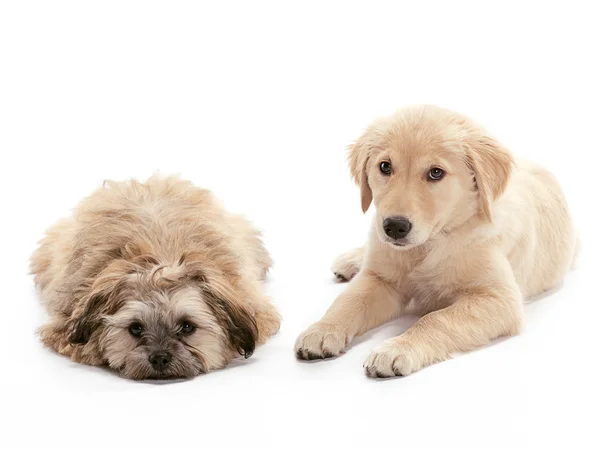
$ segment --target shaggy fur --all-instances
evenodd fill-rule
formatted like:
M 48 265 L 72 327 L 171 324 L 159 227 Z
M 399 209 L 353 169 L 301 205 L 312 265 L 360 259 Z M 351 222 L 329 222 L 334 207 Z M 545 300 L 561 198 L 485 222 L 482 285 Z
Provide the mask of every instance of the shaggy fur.
M 180 179 L 152 177 L 146 182 L 106 182 L 103 187 L 79 204 L 71 218 L 59 222 L 49 230 L 32 257 L 31 265 L 35 280 L 52 320 L 40 329 L 41 340 L 51 348 L 75 361 L 93 365 L 106 365 L 131 379 L 190 377 L 224 367 L 237 355 L 251 356 L 256 344 L 261 344 L 279 329 L 279 316 L 262 290 L 262 281 L 271 264 L 271 260 L 256 231 L 245 218 L 227 213 L 209 192 Z M 141 335 L 135 336 L 130 329 L 133 325 L 141 329 Z M 155 354 L 163 355 L 158 365 Z
M 349 150 L 350 170 L 360 189 L 363 212 L 374 202 L 376 213 L 365 249 L 354 250 L 335 261 L 333 269 L 339 279 L 353 279 L 322 319 L 299 336 L 295 348 L 299 359 L 318 359 L 340 355 L 354 338 L 408 311 L 423 316 L 415 325 L 399 336 L 388 340 L 372 352 L 365 364 L 366 375 L 380 377 L 406 375 L 448 358 L 454 353 L 473 350 L 498 337 L 518 334 L 523 322 L 523 300 L 557 286 L 572 264 L 576 246 L 576 237 L 563 193 L 555 178 L 546 170 L 534 164 L 515 159 L 498 141 L 467 117 L 438 107 L 422 106 L 402 110 L 374 122 Z M 383 222 L 387 217 L 405 217 L 413 226 L 405 237 L 397 240 L 388 235 Z M 446 173 L 440 180 L 432 180 L 430 176 L 434 167 Z M 390 164 L 391 171 L 388 175 L 380 169 L 382 161 Z

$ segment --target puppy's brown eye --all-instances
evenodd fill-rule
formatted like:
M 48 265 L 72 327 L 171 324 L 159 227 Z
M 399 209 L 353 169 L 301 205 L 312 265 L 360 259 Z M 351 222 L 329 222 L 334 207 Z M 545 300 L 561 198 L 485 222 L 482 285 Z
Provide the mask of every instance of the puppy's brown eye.
M 180 333 L 186 335 L 188 335 L 194 332 L 196 328 L 194 325 L 188 322 L 183 322 L 182 324 Z
M 438 181 L 442 179 L 444 177 L 445 173 L 442 169 L 438 167 L 433 167 L 430 171 L 428 175 L 429 179 L 433 181 Z
M 142 333 L 143 329 L 143 326 L 138 322 L 133 322 L 129 327 L 129 332 L 132 336 L 136 337 L 140 337 Z
M 387 161 L 382 161 L 379 167 L 381 172 L 386 175 L 390 175 L 392 168 L 391 163 Z

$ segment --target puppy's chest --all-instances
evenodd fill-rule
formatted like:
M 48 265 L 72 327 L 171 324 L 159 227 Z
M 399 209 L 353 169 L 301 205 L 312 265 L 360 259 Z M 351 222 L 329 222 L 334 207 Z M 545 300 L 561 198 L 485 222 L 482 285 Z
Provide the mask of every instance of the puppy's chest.
M 433 308 L 444 307 L 450 304 L 455 296 L 455 292 L 458 287 L 457 279 L 453 274 L 452 268 L 443 263 L 433 265 L 425 261 L 415 266 L 405 277 L 404 284 L 400 286 L 407 299 L 413 300 L 416 305 L 427 308 Z
M 460 263 L 446 254 L 434 253 L 406 253 L 398 258 L 398 251 L 384 253 L 380 253 L 376 263 L 369 266 L 383 279 L 389 282 L 397 288 L 403 301 L 411 301 L 416 305 L 426 309 L 434 309 L 448 305 L 455 299 L 455 293 L 460 287 L 461 282 Z

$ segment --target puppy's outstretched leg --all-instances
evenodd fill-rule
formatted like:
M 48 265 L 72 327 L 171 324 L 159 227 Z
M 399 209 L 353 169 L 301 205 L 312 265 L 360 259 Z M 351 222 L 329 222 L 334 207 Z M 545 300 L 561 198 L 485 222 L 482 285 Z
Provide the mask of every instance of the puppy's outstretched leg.
M 327 358 L 337 356 L 343 353 L 354 337 L 362 334 L 398 316 L 402 307 L 401 297 L 396 289 L 368 270 L 364 270 L 359 272 L 346 289 L 335 301 L 321 320 L 311 326 L 297 338 L 295 349 L 298 359 L 310 360 Z
M 346 282 L 352 279 L 360 270 L 364 257 L 364 248 L 360 247 L 349 251 L 337 257 L 334 261 L 331 268 L 337 279 L 341 282 Z
M 388 377 L 408 375 L 434 363 L 449 359 L 455 353 L 471 351 L 484 345 L 501 336 L 511 336 L 519 333 L 523 318 L 523 302 L 521 293 L 507 261 L 502 264 L 500 260 L 496 267 L 492 264 L 488 266 L 487 285 L 480 278 L 464 284 L 460 291 L 456 292 L 456 301 L 448 307 L 426 314 L 410 328 L 398 337 L 389 339 L 373 350 L 365 364 L 366 374 L 371 377 Z M 480 261 L 480 266 L 485 266 L 485 261 Z M 494 268 L 500 268 L 495 272 L 491 272 Z

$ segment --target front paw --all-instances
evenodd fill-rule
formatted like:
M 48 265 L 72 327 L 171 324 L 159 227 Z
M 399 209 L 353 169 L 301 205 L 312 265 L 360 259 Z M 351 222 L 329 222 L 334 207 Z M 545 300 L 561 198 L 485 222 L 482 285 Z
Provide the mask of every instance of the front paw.
M 312 360 L 330 358 L 342 354 L 351 341 L 352 338 L 335 326 L 321 323 L 315 323 L 299 336 L 295 345 L 295 350 L 297 358 L 303 360 Z
M 69 343 L 67 337 L 66 325 L 64 321 L 55 320 L 47 324 L 41 326 L 38 330 L 38 334 L 41 340 L 44 344 L 60 354 L 70 356 L 72 351 L 72 347 Z
M 360 270 L 364 251 L 361 247 L 343 254 L 336 258 L 333 263 L 331 268 L 338 281 L 343 282 L 349 282 Z
M 369 377 L 385 378 L 399 376 L 405 376 L 421 369 L 423 366 L 418 356 L 407 343 L 401 341 L 397 338 L 392 338 L 375 348 L 371 353 L 364 365 L 366 375 Z

